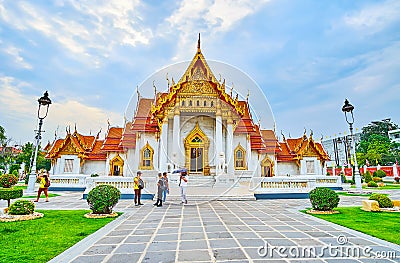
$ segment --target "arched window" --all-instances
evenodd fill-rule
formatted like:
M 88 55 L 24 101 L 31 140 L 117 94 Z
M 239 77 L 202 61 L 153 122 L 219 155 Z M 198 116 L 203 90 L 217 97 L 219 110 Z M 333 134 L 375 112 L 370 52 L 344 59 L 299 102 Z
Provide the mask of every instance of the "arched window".
M 192 106 L 192 101 L 190 99 L 189 103 L 189 106 Z
M 204 105 L 205 108 L 207 106 L 207 102 L 205 100 L 203 105 Z
M 151 147 L 147 141 L 147 144 L 142 148 L 141 152 L 141 156 L 140 165 L 139 169 L 146 170 L 152 170 L 153 168 L 153 157 L 154 151 Z
M 246 152 L 244 148 L 239 144 L 236 148 L 234 152 L 234 157 L 235 169 L 237 170 L 241 170 L 246 169 L 246 160 L 245 155 L 246 157 Z
M 196 106 L 200 106 L 200 101 L 198 99 L 196 104 L 198 105 Z
M 213 107 L 214 106 L 213 101 L 211 101 L 210 106 Z
M 183 100 L 181 104 L 183 106 L 185 106 L 185 101 Z

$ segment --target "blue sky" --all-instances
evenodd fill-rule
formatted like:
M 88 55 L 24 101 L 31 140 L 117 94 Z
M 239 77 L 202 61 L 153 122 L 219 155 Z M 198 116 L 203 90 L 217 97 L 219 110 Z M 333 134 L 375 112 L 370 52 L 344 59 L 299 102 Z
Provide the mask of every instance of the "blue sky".
M 273 1 L 242 0 L 238 1 L 138 1 L 76 1 L 72 0 L 36 1 L 0 1 L 0 125 L 6 129 L 6 135 L 19 144 L 33 140 L 36 123 L 37 100 L 47 89 L 53 102 L 44 125 L 44 140 L 52 140 L 58 126 L 58 136 L 64 136 L 66 126 L 76 124 L 80 132 L 95 134 L 101 128 L 106 129 L 108 119 L 112 125 L 122 125 L 124 112 L 137 86 L 156 71 L 172 63 L 191 60 L 196 50 L 197 36 L 201 32 L 203 54 L 207 59 L 221 61 L 238 68 L 249 75 L 261 88 L 268 100 L 275 117 L 277 132 L 294 137 L 303 135 L 304 128 L 313 130 L 315 137 L 330 136 L 348 131 L 341 108 L 346 97 L 355 107 L 356 127 L 361 128 L 373 120 L 389 118 L 400 125 L 400 1 Z

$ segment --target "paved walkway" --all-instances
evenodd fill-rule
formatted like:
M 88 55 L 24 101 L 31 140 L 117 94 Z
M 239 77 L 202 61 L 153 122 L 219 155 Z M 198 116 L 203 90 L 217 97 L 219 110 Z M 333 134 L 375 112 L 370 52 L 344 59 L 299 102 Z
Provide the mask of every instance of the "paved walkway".
M 400 262 L 400 246 L 300 213 L 298 210 L 310 206 L 308 199 L 297 200 L 220 201 L 196 202 L 183 206 L 176 203 L 168 203 L 160 208 L 154 207 L 151 200 L 144 201 L 145 205 L 140 207 L 132 206 L 132 200 L 121 200 L 115 210 L 125 212 L 122 216 L 53 259 L 51 262 L 199 262 L 343 262 Z M 86 201 L 81 199 L 82 193 L 65 193 L 61 196 L 52 198 L 47 204 L 43 198 L 37 205 L 37 209 L 89 209 Z M 361 197 L 353 197 L 341 196 L 341 205 L 360 205 Z M 387 254 L 388 258 L 376 259 L 376 253 Z M 395 259 L 392 253 L 398 256 Z

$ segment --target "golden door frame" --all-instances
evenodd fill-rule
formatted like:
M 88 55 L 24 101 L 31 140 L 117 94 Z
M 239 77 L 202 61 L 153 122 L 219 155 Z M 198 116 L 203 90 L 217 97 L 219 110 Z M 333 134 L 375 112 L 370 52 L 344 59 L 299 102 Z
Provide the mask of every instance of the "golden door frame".
M 209 167 L 209 162 L 208 158 L 209 154 L 209 149 L 210 143 L 208 138 L 204 132 L 203 132 L 199 126 L 198 122 L 196 122 L 196 124 L 194 128 L 188 135 L 185 139 L 184 141 L 185 153 L 185 166 L 188 170 L 189 173 L 190 171 L 191 147 L 192 148 L 202 148 L 204 149 L 203 154 L 203 170 L 204 172 L 204 168 Z M 202 142 L 193 142 L 193 140 L 196 136 L 200 138 Z
M 274 162 L 267 156 L 262 160 L 261 165 L 261 176 L 266 176 L 268 175 L 263 175 L 263 171 L 264 167 L 270 167 L 270 177 L 273 177 L 274 175 Z
M 124 161 L 118 154 L 111 160 L 110 161 L 110 175 L 113 176 L 114 176 L 114 166 L 116 166 L 120 167 L 120 172 L 119 176 L 123 176 L 123 171 Z

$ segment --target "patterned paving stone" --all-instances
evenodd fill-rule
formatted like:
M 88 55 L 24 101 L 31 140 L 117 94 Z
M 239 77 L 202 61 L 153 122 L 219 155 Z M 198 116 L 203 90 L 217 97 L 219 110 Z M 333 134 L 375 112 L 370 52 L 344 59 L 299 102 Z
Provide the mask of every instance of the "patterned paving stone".
M 318 219 L 297 211 L 310 206 L 309 200 L 264 200 L 244 202 L 204 202 L 198 205 L 194 202 L 187 206 L 166 203 L 162 208 L 155 208 L 152 201 L 146 200 L 143 207 L 134 207 L 131 200 L 121 200 L 115 210 L 124 212 L 124 216 L 119 218 L 85 239 L 79 244 L 52 260 L 51 262 L 174 262 L 325 262 L 400 262 L 400 247 Z M 321 257 L 317 256 L 328 245 L 337 245 L 337 238 L 340 234 L 348 238 L 348 246 L 370 247 L 375 252 L 397 253 L 398 258 L 390 258 L 386 259 L 372 258 L 375 254 L 371 253 L 370 257 L 350 258 L 345 254 L 335 258 L 323 252 Z M 44 202 L 38 204 L 39 209 L 87 209 L 87 204 L 77 194 L 67 193 L 66 197 L 57 198 L 50 206 Z M 287 250 L 314 247 L 315 254 L 299 257 L 275 253 L 264 257 L 258 253 L 260 246 L 265 246 L 266 242 L 270 246 L 281 247 Z M 360 198 L 345 198 L 344 203 L 352 205 L 360 203 Z
M 211 257 L 208 251 L 209 250 L 192 250 L 190 251 L 180 251 L 178 254 L 178 261 L 186 261 L 190 262 L 197 261 L 211 261 Z
M 131 254 L 115 254 L 111 255 L 107 261 L 105 262 L 109 263 L 113 263 L 130 262 L 136 262 L 139 260 L 141 253 L 133 253 Z

